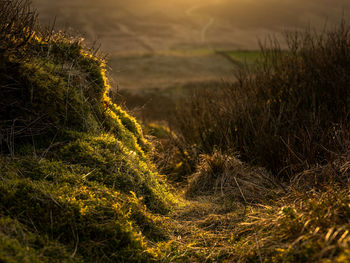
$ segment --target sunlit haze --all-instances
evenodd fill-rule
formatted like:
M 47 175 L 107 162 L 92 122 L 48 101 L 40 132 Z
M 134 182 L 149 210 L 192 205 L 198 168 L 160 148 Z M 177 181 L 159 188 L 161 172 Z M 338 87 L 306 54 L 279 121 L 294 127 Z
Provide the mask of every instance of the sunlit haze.
M 85 0 L 64 0 L 58 1 L 34 0 L 34 5 L 39 11 L 44 22 L 52 21 L 56 17 L 57 25 L 64 28 L 71 27 L 93 40 L 99 39 L 109 52 L 114 52 L 127 49 L 142 50 L 153 48 L 172 48 L 177 45 L 186 44 L 199 44 L 203 42 L 209 45 L 229 46 L 239 48 L 256 48 L 256 38 L 261 37 L 268 32 L 276 32 L 289 28 L 302 28 L 310 25 L 319 28 L 323 26 L 326 22 L 330 24 L 339 21 L 342 16 L 350 16 L 350 1 L 344 0 L 312 0 L 308 1 L 294 0 L 194 0 L 151 0 L 147 1 L 135 0 L 122 1 L 114 0 L 103 0 L 99 1 Z M 203 28 L 209 23 L 211 19 L 215 20 L 206 32 L 205 39 L 201 36 Z M 127 44 L 123 41 L 128 38 Z
M 198 79 L 229 78 L 231 71 L 227 61 L 219 62 L 222 58 L 212 57 L 213 61 L 209 63 L 203 63 L 207 58 L 202 55 L 193 57 L 206 50 L 254 50 L 258 48 L 258 39 L 263 39 L 268 35 L 277 35 L 284 30 L 299 29 L 310 27 L 320 30 L 326 25 L 332 25 L 340 21 L 342 17 L 346 18 L 350 16 L 350 0 L 311 0 L 307 1 L 295 0 L 169 0 L 126 0 L 62 0 L 58 1 L 34 0 L 33 4 L 40 14 L 41 21 L 45 23 L 52 23 L 56 16 L 56 28 L 70 29 L 81 34 L 89 41 L 96 41 L 101 44 L 101 49 L 113 58 L 120 57 L 112 61 L 112 66 L 121 88 L 134 88 L 133 79 L 139 78 L 138 74 L 143 75 L 142 67 L 148 67 L 157 72 L 150 72 L 143 85 L 148 87 L 153 86 L 155 80 L 160 82 L 154 86 L 172 85 L 176 82 L 170 79 L 174 74 L 173 68 L 180 63 L 191 64 L 196 71 L 186 69 L 182 72 L 175 72 L 176 81 L 198 81 Z M 141 53 L 162 54 L 166 53 L 166 57 L 141 58 L 134 55 Z M 191 61 L 183 57 L 184 53 L 179 54 L 179 50 L 186 51 L 186 56 L 192 55 Z M 142 69 L 136 70 L 135 64 Z

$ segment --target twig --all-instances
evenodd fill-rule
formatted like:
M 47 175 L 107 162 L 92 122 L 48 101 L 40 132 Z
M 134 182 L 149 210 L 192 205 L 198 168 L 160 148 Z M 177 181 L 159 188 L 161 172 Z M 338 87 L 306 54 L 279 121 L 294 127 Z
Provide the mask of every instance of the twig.
M 247 203 L 247 201 L 238 183 L 236 177 L 234 177 L 234 179 L 236 183 L 243 198 L 246 203 Z

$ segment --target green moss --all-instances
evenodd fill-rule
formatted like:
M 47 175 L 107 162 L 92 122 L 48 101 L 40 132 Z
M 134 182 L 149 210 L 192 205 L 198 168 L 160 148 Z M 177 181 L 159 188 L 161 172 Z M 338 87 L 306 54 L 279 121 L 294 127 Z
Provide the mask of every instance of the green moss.
M 145 160 L 143 155 L 131 150 L 124 146 L 122 142 L 110 135 L 93 136 L 81 134 L 81 137 L 76 140 L 72 141 L 60 149 L 57 156 L 66 162 L 74 165 L 78 165 L 89 171 L 86 180 L 98 182 L 117 190 L 127 193 L 131 191 L 135 192 L 138 196 L 143 196 L 146 203 L 152 210 L 159 212 L 167 210 L 171 201 L 172 196 L 169 192 L 165 183 L 156 173 L 152 171 L 152 166 L 149 161 Z
M 103 180 L 87 180 L 86 169 L 78 165 L 69 165 L 59 162 L 44 160 L 31 161 L 27 160 L 12 161 L 6 165 L 11 168 L 4 172 L 0 185 L 0 192 L 1 213 L 18 219 L 20 223 L 35 230 L 38 238 L 47 236 L 69 251 L 74 251 L 78 241 L 77 255 L 86 261 L 93 262 L 100 260 L 106 257 L 105 261 L 126 261 L 133 262 L 141 260 L 150 260 L 153 256 L 147 252 L 147 245 L 144 241 L 145 237 L 151 240 L 165 240 L 167 236 L 161 223 L 161 217 L 153 215 L 143 201 L 143 197 L 137 198 L 133 192 L 123 193 L 98 182 Z M 12 173 L 15 166 L 17 170 L 17 176 Z M 29 246 L 34 252 L 38 248 Z M 114 251 L 119 251 L 116 256 Z
M 65 247 L 58 243 L 50 241 L 46 236 L 41 236 L 29 231 L 19 222 L 9 217 L 0 217 L 0 261 L 8 263 L 13 262 L 64 262 L 81 262 L 81 260 L 78 256 L 73 259 L 66 250 Z
M 7 106 L 0 109 L 1 145 L 12 145 L 1 149 L 0 164 L 0 262 L 149 262 L 157 259 L 157 254 L 152 252 L 153 242 L 169 239 L 168 234 L 162 222 L 164 215 L 175 204 L 174 197 L 170 193 L 163 177 L 156 172 L 147 155 L 150 145 L 143 136 L 141 128 L 137 121 L 118 106 L 112 103 L 107 95 L 110 88 L 106 78 L 104 61 L 90 54 L 79 39 L 70 38 L 58 32 L 48 40 L 36 36 L 26 45 L 25 50 L 27 56 L 14 52 L 9 56 L 4 56 L 6 67 L 0 69 L 0 86 L 12 88 L 1 90 L 0 104 Z M 5 222 L 15 222 L 13 228 Z

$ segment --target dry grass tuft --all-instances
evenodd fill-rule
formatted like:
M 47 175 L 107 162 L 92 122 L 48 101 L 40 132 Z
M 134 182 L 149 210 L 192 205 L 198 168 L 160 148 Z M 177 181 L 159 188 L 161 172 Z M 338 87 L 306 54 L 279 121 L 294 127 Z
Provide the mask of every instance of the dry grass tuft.
M 331 184 L 342 184 L 347 185 L 350 181 L 350 152 L 346 152 L 346 153 L 340 156 L 334 161 L 322 166 L 320 165 L 303 171 L 295 175 L 291 180 L 291 185 L 300 191 L 304 191 L 309 190 L 315 188 L 320 189 Z
M 271 175 L 264 168 L 251 167 L 247 165 L 234 156 L 224 154 L 216 150 L 212 155 L 201 155 L 199 165 L 197 166 L 197 170 L 190 180 L 187 192 L 187 196 L 192 197 L 200 195 L 205 195 L 218 194 L 224 197 L 229 197 L 230 199 L 241 200 L 247 202 L 255 202 L 264 199 L 270 195 L 277 189 L 282 189 Z

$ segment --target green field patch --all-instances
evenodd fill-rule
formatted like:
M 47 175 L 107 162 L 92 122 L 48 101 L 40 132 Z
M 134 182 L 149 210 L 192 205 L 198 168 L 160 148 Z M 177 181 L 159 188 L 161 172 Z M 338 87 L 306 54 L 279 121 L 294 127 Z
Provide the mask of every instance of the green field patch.
M 251 64 L 255 63 L 258 59 L 260 59 L 262 55 L 261 51 L 257 51 L 251 50 L 253 51 L 247 50 L 232 50 L 228 51 L 220 51 L 238 62 L 245 64 Z

